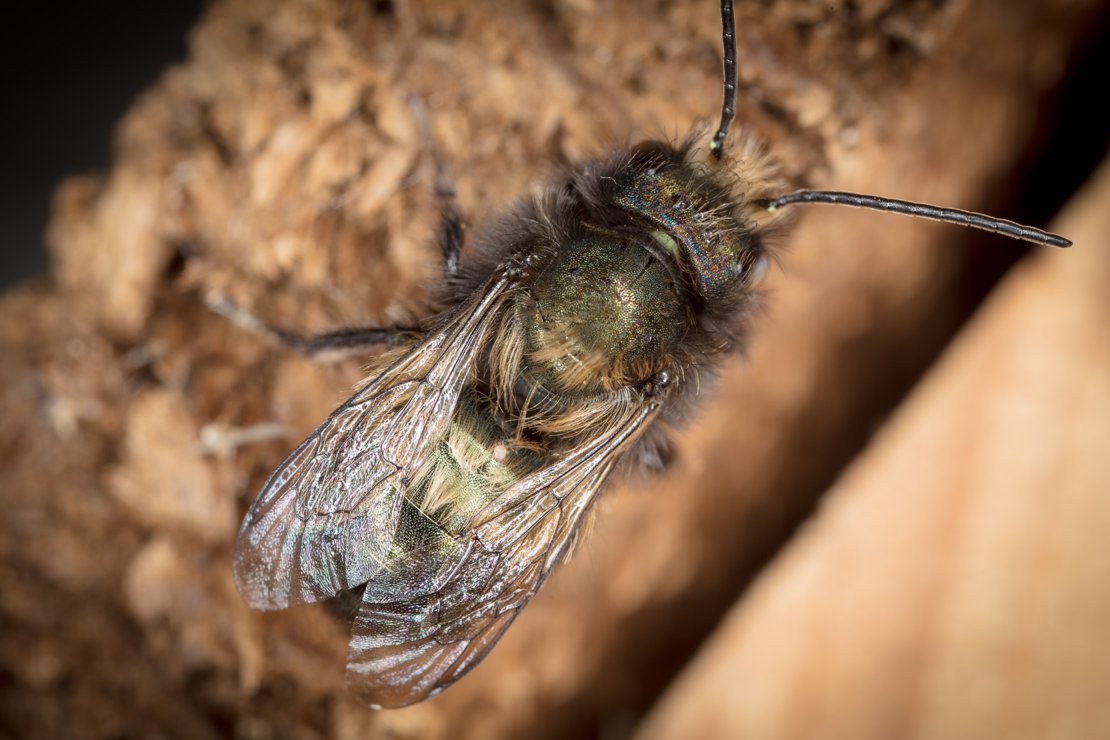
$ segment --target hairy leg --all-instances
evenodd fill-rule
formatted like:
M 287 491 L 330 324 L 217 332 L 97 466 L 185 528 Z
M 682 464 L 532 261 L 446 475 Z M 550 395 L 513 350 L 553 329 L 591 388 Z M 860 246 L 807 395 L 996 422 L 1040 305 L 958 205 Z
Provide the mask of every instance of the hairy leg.
M 430 123 L 421 100 L 413 95 L 409 102 L 422 137 L 432 158 L 435 171 L 434 189 L 440 208 L 441 217 L 437 238 L 441 251 L 445 278 L 450 281 L 457 273 L 460 253 L 464 242 L 465 222 L 461 211 L 458 206 L 453 181 L 448 171 L 445 161 L 432 133 Z
M 251 312 L 234 304 L 225 298 L 218 298 L 207 302 L 212 310 L 228 318 L 236 324 L 249 330 L 271 335 L 286 344 L 310 356 L 334 352 L 353 353 L 383 346 L 395 347 L 407 344 L 419 338 L 423 333 L 419 328 L 398 326 L 378 327 L 349 327 L 314 335 L 303 335 L 270 325 Z

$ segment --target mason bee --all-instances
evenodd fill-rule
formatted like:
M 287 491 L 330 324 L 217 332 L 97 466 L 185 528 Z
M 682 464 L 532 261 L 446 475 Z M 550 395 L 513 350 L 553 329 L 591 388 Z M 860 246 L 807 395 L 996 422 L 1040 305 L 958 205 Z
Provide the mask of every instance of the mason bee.
M 650 140 L 569 169 L 537 195 L 518 203 L 463 254 L 462 223 L 448 182 L 441 176 L 436 184 L 444 209 L 440 234 L 447 308 L 421 330 L 386 328 L 347 330 L 307 339 L 281 332 L 282 338 L 305 349 L 393 345 L 358 391 L 298 446 L 271 475 L 244 519 L 234 553 L 234 579 L 243 598 L 255 609 L 280 609 L 355 592 L 360 601 L 353 619 L 347 666 L 348 686 L 360 699 L 375 706 L 400 707 L 431 697 L 464 675 L 491 649 L 567 550 L 580 523 L 618 463 L 658 464 L 666 451 L 662 428 L 689 415 L 701 380 L 740 345 L 756 306 L 756 287 L 766 262 L 768 242 L 786 229 L 781 209 L 794 203 L 830 203 L 898 212 L 979 228 L 1046 245 L 1069 246 L 1063 237 L 979 214 L 858 194 L 823 191 L 787 192 L 770 159 L 752 139 L 729 134 L 737 81 L 731 0 L 723 0 L 724 100 L 717 130 L 697 128 L 680 144 Z

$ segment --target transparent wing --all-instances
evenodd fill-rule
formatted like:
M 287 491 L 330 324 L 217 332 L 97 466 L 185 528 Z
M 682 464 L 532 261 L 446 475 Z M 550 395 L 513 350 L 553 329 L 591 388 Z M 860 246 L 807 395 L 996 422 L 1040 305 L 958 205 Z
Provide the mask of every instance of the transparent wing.
M 368 704 L 392 707 L 405 706 L 438 693 L 474 667 L 498 640 L 562 556 L 620 452 L 656 412 L 654 403 L 631 408 L 626 417 L 552 466 L 527 477 L 473 517 L 467 530 L 449 543 L 415 554 L 369 582 L 353 627 L 347 670 L 348 688 Z
M 460 391 L 470 376 L 474 356 L 488 326 L 487 318 L 502 307 L 507 278 L 493 279 L 475 300 L 460 307 L 441 328 L 432 333 L 343 404 L 274 471 L 246 515 L 236 542 L 233 567 L 236 584 L 245 601 L 253 608 L 277 609 L 330 597 L 341 591 L 363 584 L 380 571 L 389 554 L 408 477 L 426 452 L 436 444 L 456 406 Z

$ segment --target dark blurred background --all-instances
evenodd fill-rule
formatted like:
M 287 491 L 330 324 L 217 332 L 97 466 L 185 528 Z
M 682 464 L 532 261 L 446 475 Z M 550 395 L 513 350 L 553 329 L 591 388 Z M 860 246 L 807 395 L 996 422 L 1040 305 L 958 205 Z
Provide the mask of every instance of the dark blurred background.
M 194 24 L 205 4 L 200 0 L 170 0 L 163 2 L 119 0 L 115 2 L 15 3 L 5 12 L 0 47 L 0 77 L 4 112 L 0 121 L 0 140 L 4 149 L 0 171 L 0 232 L 4 237 L 0 256 L 0 288 L 47 270 L 44 236 L 53 188 L 68 174 L 108 170 L 114 126 L 136 96 L 153 83 L 167 66 L 185 58 L 187 30 Z

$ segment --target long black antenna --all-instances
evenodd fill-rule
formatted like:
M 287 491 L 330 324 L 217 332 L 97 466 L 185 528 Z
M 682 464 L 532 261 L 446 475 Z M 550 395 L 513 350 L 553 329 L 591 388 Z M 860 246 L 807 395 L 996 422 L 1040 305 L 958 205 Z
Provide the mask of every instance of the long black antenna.
M 724 95 L 720 125 L 709 146 L 716 159 L 720 160 L 723 153 L 723 144 L 735 113 L 736 83 L 737 79 L 735 38 L 732 0 L 722 0 L 721 5 L 722 28 L 724 55 Z
M 770 211 L 786 206 L 799 203 L 820 203 L 841 205 L 881 211 L 886 211 L 979 229 L 1043 245 L 1064 248 L 1072 246 L 1071 240 L 1052 233 L 1006 220 L 963 210 L 935 206 L 908 201 L 836 191 L 817 191 L 803 190 L 768 200 L 760 201 L 759 205 Z
M 1064 248 L 1072 246 L 1071 240 L 1046 231 L 978 213 L 883 197 L 836 191 L 802 190 L 769 200 L 760 201 L 759 205 L 770 211 L 789 205 L 801 203 L 820 203 L 842 205 L 866 209 L 891 212 L 979 229 L 1042 245 Z M 723 154 L 723 145 L 735 113 L 735 104 L 737 76 L 733 0 L 721 0 L 722 33 L 724 56 L 724 92 L 720 125 L 709 145 L 710 151 L 719 161 Z

